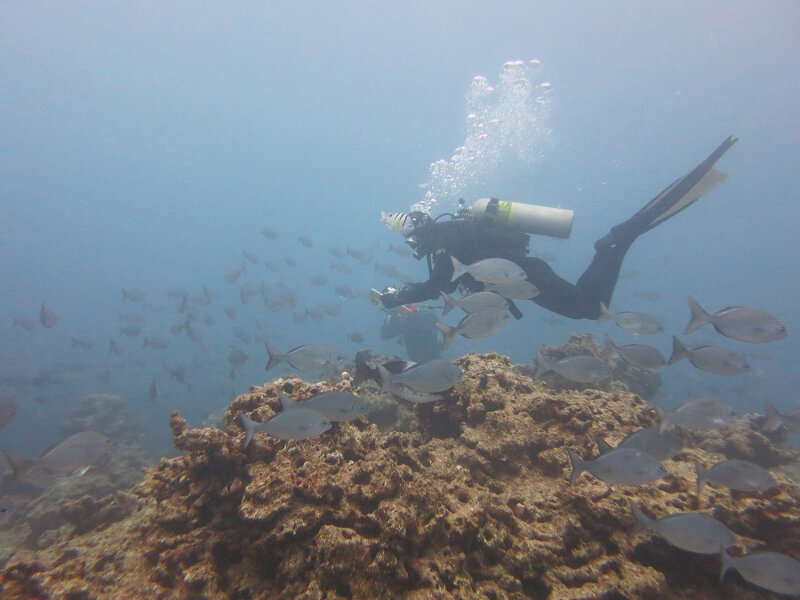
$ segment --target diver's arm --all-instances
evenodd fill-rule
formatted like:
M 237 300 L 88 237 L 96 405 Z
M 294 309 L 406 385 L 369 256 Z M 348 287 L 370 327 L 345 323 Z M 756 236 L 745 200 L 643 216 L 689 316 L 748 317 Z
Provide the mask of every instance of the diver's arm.
M 404 284 L 399 290 L 380 296 L 381 304 L 386 308 L 392 308 L 404 304 L 409 304 L 429 300 L 438 299 L 442 291 L 450 293 L 455 289 L 456 284 L 450 281 L 453 271 L 452 262 L 449 255 L 443 249 L 434 253 L 433 266 L 429 280 L 424 282 Z

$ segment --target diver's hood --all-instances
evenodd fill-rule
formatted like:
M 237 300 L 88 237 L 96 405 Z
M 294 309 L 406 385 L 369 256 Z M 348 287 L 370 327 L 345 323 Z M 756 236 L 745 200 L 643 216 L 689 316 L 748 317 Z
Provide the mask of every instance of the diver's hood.
M 434 220 L 428 215 L 420 211 L 414 211 L 408 215 L 411 220 L 413 225 L 412 229 L 405 234 L 406 242 L 414 252 L 414 257 L 420 259 L 427 254 L 433 251 L 433 231 Z

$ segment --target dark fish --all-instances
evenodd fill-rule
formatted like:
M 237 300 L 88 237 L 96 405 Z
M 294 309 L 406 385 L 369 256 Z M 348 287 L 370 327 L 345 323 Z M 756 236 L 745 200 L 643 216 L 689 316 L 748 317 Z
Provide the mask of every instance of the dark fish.
M 710 323 L 720 334 L 740 341 L 752 343 L 765 343 L 785 338 L 787 334 L 786 327 L 777 319 L 769 313 L 750 306 L 729 306 L 712 314 L 708 313 L 689 295 L 689 305 L 691 313 L 691 318 L 683 334 L 688 334 L 705 324 Z
M 718 346 L 710 345 L 699 346 L 689 349 L 684 346 L 677 337 L 673 336 L 673 351 L 667 364 L 671 365 L 687 357 L 693 366 L 703 371 L 726 376 L 744 374 L 750 370 L 750 366 L 745 357 L 741 354 L 732 350 Z
M 323 320 L 325 315 L 324 309 L 321 307 L 315 307 L 310 310 L 306 310 L 307 316 L 316 322 L 319 322 Z
M 280 266 L 278 263 L 270 261 L 264 261 L 265 268 L 269 271 L 273 273 L 276 273 L 280 271 Z
M 13 322 L 13 326 L 22 328 L 29 331 L 33 329 L 35 325 L 34 320 L 29 318 L 14 318 Z
M 127 312 L 125 313 L 119 313 L 119 320 L 122 321 L 134 324 L 141 324 L 145 322 L 145 317 L 137 313 Z
M 337 303 L 328 303 L 322 307 L 325 313 L 329 316 L 334 317 L 339 315 L 341 311 L 341 306 Z
M 11 422 L 16 415 L 20 407 L 18 403 L 12 399 L 4 396 L 0 396 L 0 428 L 5 427 L 10 422 Z
M 264 304 L 266 308 L 272 312 L 278 312 L 283 309 L 286 304 L 286 298 L 282 296 L 277 295 L 269 298 Z
M 128 325 L 120 329 L 120 332 L 129 337 L 134 337 L 138 336 L 141 331 L 140 327 L 136 325 Z
M 347 338 L 352 342 L 358 344 L 364 343 L 365 339 L 363 335 L 358 331 L 354 331 L 348 334 L 347 333 Z
M 154 377 L 149 388 L 149 398 L 151 403 L 157 403 L 160 398 L 160 391 L 158 385 L 157 379 L 158 378 Z
M 298 263 L 297 262 L 295 258 L 286 256 L 288 257 L 285 257 L 284 261 L 287 266 L 292 268 L 296 267 Z
M 344 258 L 346 255 L 346 250 L 339 247 L 333 246 L 328 246 L 328 250 L 330 254 L 337 258 Z
M 110 352 L 117 356 L 122 356 L 124 352 L 123 348 L 116 343 L 113 339 L 109 339 L 109 352 Z
M 266 238 L 272 240 L 274 240 L 278 238 L 278 233 L 274 230 L 268 227 L 264 227 L 261 231 L 262 235 Z
M 181 323 L 176 323 L 170 326 L 170 333 L 173 335 L 178 335 L 183 332 L 186 326 L 187 325 L 183 322 L 179 322 Z
M 245 263 L 233 267 L 227 271 L 224 277 L 226 282 L 231 283 L 235 283 L 241 276 L 245 271 Z
M 284 440 L 300 440 L 312 438 L 320 435 L 331 428 L 331 422 L 318 412 L 309 408 L 295 408 L 280 413 L 265 423 L 257 423 L 249 419 L 244 413 L 240 413 L 239 420 L 246 433 L 243 445 L 243 449 L 247 448 L 253 436 L 257 431 L 261 431 L 273 437 Z
M 245 287 L 241 287 L 240 290 L 239 294 L 240 304 L 245 305 L 248 303 L 249 299 L 249 295 Z
M 243 258 L 252 264 L 257 264 L 260 262 L 260 258 L 256 255 L 251 253 L 249 253 L 243 250 L 242 252 L 243 254 Z
M 348 264 L 340 262 L 336 262 L 331 264 L 331 268 L 339 273 L 348 274 L 352 272 L 352 268 Z
M 339 297 L 343 300 L 348 300 L 352 299 L 356 296 L 351 289 L 347 285 L 341 284 L 337 284 L 334 289 Z
M 600 456 L 594 460 L 582 460 L 573 450 L 568 450 L 572 469 L 570 483 L 574 482 L 583 471 L 587 471 L 599 479 L 607 483 L 625 485 L 639 485 L 653 482 L 664 477 L 668 474 L 664 466 L 655 458 L 644 452 L 638 450 L 626 448 L 619 448 Z
M 205 325 L 210 326 L 214 325 L 216 322 L 216 318 L 212 315 L 208 313 L 207 312 L 204 316 L 204 321 Z
M 168 348 L 168 343 L 164 340 L 160 338 L 156 337 L 143 337 L 143 348 L 149 347 L 155 350 L 162 350 Z
M 238 367 L 244 365 L 248 361 L 249 357 L 248 355 L 238 348 L 232 347 L 228 354 L 228 359 L 230 363 L 234 366 Z
M 234 308 L 230 307 L 225 307 L 224 311 L 227 317 L 231 320 L 235 319 L 237 316 L 237 312 Z
M 79 348 L 85 351 L 89 351 L 93 349 L 93 345 L 89 340 L 84 340 L 71 336 L 71 348 Z
M 304 309 L 303 311 L 294 311 L 292 319 L 293 323 L 297 324 L 305 322 L 307 318 L 308 314 L 308 310 Z
M 327 283 L 327 279 L 324 277 L 320 275 L 313 275 L 310 279 L 311 282 L 314 286 L 321 287 L 325 286 Z
M 39 316 L 39 320 L 42 325 L 46 328 L 52 328 L 57 323 L 58 319 L 56 314 L 43 303 L 40 309 Z
M 371 380 L 380 383 L 380 375 L 376 367 L 369 364 L 372 358 L 369 351 L 358 351 L 355 357 L 355 373 L 353 377 L 353 386 L 356 387 L 367 380 Z M 383 368 L 392 373 L 399 373 L 411 367 L 415 363 L 410 363 L 401 359 L 397 359 L 382 363 Z
M 146 295 L 143 291 L 135 288 L 130 289 L 122 288 L 122 297 L 123 301 L 135 303 L 141 303 L 145 301 Z
M 774 552 L 765 551 L 753 552 L 737 557 L 729 556 L 726 551 L 722 549 L 722 569 L 719 581 L 723 580 L 728 570 L 735 569 L 747 581 L 756 586 L 779 594 L 797 596 L 800 592 L 800 562 L 786 555 Z
M 313 246 L 313 242 L 308 236 L 302 235 L 297 238 L 298 241 L 306 248 L 310 248 Z
M 737 543 L 736 535 L 723 524 L 708 514 L 700 512 L 673 513 L 654 520 L 645 515 L 633 501 L 629 500 L 630 507 L 634 517 L 635 522 L 629 534 L 631 538 L 639 532 L 647 530 L 652 531 L 664 539 L 671 545 L 680 549 L 700 554 L 718 554 L 721 548 L 729 548 Z

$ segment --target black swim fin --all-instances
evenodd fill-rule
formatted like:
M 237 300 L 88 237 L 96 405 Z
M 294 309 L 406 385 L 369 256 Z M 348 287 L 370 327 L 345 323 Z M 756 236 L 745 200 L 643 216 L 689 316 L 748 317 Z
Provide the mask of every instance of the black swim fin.
M 595 243 L 595 248 L 598 249 L 620 243 L 631 244 L 636 237 L 669 219 L 692 204 L 727 178 L 725 174 L 714 169 L 714 165 L 738 139 L 730 135 L 703 161 L 683 176 L 668 186 L 632 217 L 619 225 L 612 227 L 611 232 Z

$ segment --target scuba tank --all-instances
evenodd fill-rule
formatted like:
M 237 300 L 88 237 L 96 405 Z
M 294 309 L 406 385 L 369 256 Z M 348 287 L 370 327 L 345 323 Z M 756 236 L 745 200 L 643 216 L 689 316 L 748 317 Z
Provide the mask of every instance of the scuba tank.
M 475 218 L 485 218 L 505 227 L 526 233 L 561 238 L 569 238 L 572 226 L 574 211 L 570 210 L 509 201 L 499 200 L 495 198 L 479 198 L 467 209 Z

